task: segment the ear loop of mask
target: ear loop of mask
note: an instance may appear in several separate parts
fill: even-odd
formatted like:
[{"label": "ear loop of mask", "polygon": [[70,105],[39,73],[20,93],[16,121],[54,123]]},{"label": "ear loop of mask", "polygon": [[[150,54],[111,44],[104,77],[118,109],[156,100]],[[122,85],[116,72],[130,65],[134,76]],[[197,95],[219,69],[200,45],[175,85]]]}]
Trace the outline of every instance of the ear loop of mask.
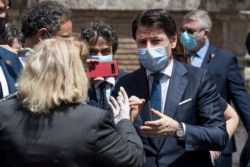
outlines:
[{"label": "ear loop of mask", "polygon": [[170,37],[166,45],[164,46],[166,50],[166,53],[167,57],[171,57],[172,53],[172,49],[171,47],[170,54],[167,53],[167,46],[172,43],[169,42],[171,41],[171,37]]},{"label": "ear loop of mask", "polygon": [[47,34],[49,38],[53,38],[53,37],[49,32],[48,30],[47,33]]},{"label": "ear loop of mask", "polygon": [[205,29],[203,29],[195,35],[194,36],[195,38],[201,35],[202,31],[204,36],[205,34]]}]

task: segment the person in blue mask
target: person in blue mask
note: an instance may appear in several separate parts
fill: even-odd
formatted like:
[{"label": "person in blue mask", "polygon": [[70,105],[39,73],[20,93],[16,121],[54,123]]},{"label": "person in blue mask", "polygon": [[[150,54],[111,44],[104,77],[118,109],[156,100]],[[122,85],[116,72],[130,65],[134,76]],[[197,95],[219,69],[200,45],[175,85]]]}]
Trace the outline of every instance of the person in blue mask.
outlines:
[{"label": "person in blue mask", "polygon": [[[119,91],[119,87],[123,86],[129,97],[131,103],[136,96],[142,100],[140,103],[144,102],[139,111],[139,115],[134,120],[134,125],[143,142],[146,157],[146,161],[144,167],[178,167],[182,166],[199,167],[213,167],[209,150],[221,150],[226,146],[228,139],[228,135],[226,129],[226,124],[223,115],[223,110],[220,104],[220,98],[215,85],[208,71],[198,68],[193,67],[187,63],[182,62],[179,60],[185,58],[185,54],[182,45],[178,39],[176,24],[173,19],[165,9],[151,9],[143,11],[136,16],[132,23],[132,35],[137,47],[139,61],[142,67],[135,71],[126,75],[120,79],[111,95],[116,96]],[[137,115],[134,111],[132,114]]]},{"label": "person in blue mask", "polygon": [[[231,53],[219,48],[212,45],[209,39],[209,35],[211,31],[212,26],[212,22],[210,17],[207,11],[201,10],[196,10],[190,12],[184,16],[184,18],[181,29],[181,41],[184,46],[187,50],[188,56],[189,54],[190,63],[194,66],[206,69],[210,72],[215,83],[220,96],[224,98],[228,103],[232,102],[236,109],[248,133],[250,129],[250,100],[249,95],[245,87],[244,81],[241,75],[240,69],[235,55]],[[221,156],[218,158],[217,162],[216,167],[232,167],[232,153],[236,151],[236,145],[234,137],[232,137],[226,148],[222,152]]]},{"label": "person in blue mask", "polygon": [[[109,62],[113,60],[116,52],[118,48],[118,38],[117,34],[113,28],[108,24],[104,22],[95,21],[89,22],[82,28],[79,39],[87,43],[89,50],[89,55],[87,58],[87,62],[90,66],[92,63],[103,62]],[[88,104],[101,108],[105,110],[110,110],[108,103],[107,103],[110,97],[112,91],[116,83],[120,78],[127,73],[123,70],[119,70],[119,75],[114,77],[115,76],[109,76],[105,77],[99,76],[100,77],[91,78],[91,86],[89,90],[89,97]]]}]

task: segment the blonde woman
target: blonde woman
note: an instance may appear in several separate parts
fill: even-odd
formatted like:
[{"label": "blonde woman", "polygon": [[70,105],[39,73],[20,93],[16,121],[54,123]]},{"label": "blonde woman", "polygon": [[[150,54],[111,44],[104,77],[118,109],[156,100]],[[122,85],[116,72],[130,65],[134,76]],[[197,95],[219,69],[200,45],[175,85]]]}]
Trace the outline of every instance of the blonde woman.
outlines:
[{"label": "blonde woman", "polygon": [[10,99],[0,104],[0,165],[7,166],[43,167],[45,166],[64,167],[75,166],[73,167],[94,166],[122,166],[126,167],[131,166],[137,167],[143,165],[144,160],[142,143],[129,119],[129,104],[127,96],[123,88],[121,90],[117,98],[118,102],[112,98],[111,108],[117,113],[115,118],[116,128],[110,117],[108,112],[88,105],[84,103],[87,97],[89,82],[85,73],[83,63],[88,52],[85,45],[72,39],[57,38],[43,40],[35,47],[20,77],[18,86],[19,98],[15,99]]}]

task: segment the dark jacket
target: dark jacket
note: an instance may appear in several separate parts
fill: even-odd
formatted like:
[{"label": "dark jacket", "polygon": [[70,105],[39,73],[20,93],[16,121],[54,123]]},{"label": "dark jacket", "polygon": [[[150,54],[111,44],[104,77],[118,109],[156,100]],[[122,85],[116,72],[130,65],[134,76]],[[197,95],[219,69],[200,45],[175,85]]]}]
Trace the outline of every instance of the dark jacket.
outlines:
[{"label": "dark jacket", "polygon": [[[22,66],[16,54],[15,54],[4,48],[0,47],[0,66],[1,66],[7,83],[9,91],[10,94],[15,92],[16,90],[16,85],[15,87],[16,81],[22,69]],[[0,94],[0,98],[2,98],[4,96]],[[1,89],[0,91],[2,91]]]},{"label": "dark jacket", "polygon": [[[250,129],[250,100],[249,95],[245,87],[243,78],[242,78],[237,59],[232,53],[227,52],[212,45],[210,45],[207,52],[202,65],[201,68],[207,69],[211,73],[212,77],[215,82],[217,89],[220,94],[228,103],[232,102],[246,129],[248,132]],[[223,152],[224,153],[231,153],[236,151],[236,146],[234,137],[233,136],[229,143]]]},{"label": "dark jacket", "polygon": [[164,114],[180,122],[185,123],[186,127],[185,142],[176,139],[171,137],[163,138],[159,144],[155,138],[150,138],[141,133],[140,128],[144,123],[145,121],[152,120],[152,115],[150,111],[150,98],[149,87],[145,69],[142,68],[123,77],[119,81],[116,85],[113,95],[115,98],[120,86],[124,87],[129,97],[134,95],[140,98],[144,98],[146,101],[137,119],[135,120],[134,125],[143,142],[146,155],[146,162],[145,167],[179,167],[183,166],[198,167],[212,167],[212,165],[209,150],[222,150],[226,145],[228,140],[228,136],[226,131],[224,117],[224,113],[219,102],[219,96],[215,85],[208,72],[202,69],[193,67],[189,65],[181,63],[174,59],[173,70],[169,85],[167,97],[164,109]]},{"label": "dark jacket", "polygon": [[[91,86],[88,92],[89,97],[88,104],[91,105],[101,108],[100,105],[100,101],[99,103],[98,99],[96,95],[96,91],[95,88],[93,84],[91,84]],[[123,70],[119,70],[119,74],[116,78],[115,76],[115,83],[117,83],[121,77],[122,77],[128,73]]]},{"label": "dark jacket", "polygon": [[103,110],[90,106],[86,104],[64,105],[46,114],[33,114],[22,107],[16,99],[11,99],[4,102],[0,103],[0,166],[3,167],[57,167],[94,167],[101,166],[112,167],[131,166],[138,167],[143,165],[144,161],[144,154],[141,140],[137,134],[133,126],[130,121],[125,119],[119,122],[115,128],[108,113]]}]

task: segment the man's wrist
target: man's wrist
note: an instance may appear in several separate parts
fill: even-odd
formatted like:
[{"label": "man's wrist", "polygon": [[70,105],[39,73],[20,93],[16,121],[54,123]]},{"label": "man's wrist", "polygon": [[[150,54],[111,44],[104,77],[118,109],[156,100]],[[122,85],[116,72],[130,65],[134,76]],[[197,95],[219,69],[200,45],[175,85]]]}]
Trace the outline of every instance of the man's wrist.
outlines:
[{"label": "man's wrist", "polygon": [[175,136],[178,140],[184,140],[185,136],[185,129],[184,126],[186,125],[180,122],[178,122],[178,127],[176,131]]}]

